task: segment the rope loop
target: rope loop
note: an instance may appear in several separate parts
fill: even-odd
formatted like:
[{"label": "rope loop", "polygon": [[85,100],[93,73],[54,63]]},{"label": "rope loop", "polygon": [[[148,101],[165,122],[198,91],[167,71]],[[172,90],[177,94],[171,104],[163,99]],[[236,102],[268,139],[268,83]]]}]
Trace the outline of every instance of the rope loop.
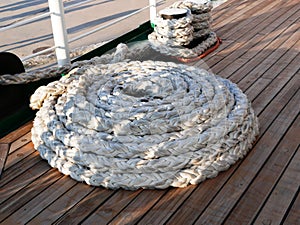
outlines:
[{"label": "rope loop", "polygon": [[154,31],[148,37],[151,47],[155,50],[163,54],[188,59],[196,58],[202,55],[213,47],[218,45],[218,39],[215,33],[211,31],[211,20],[210,12],[212,8],[212,3],[199,4],[194,2],[183,1],[179,1],[171,5],[169,9],[187,9],[189,13],[187,17],[183,17],[178,19],[163,19],[162,17],[158,17],[155,22],[155,26]]},{"label": "rope loop", "polygon": [[234,84],[227,80],[212,74],[205,70],[180,64],[156,61],[136,61],[101,64],[94,60],[93,64],[81,65],[59,80],[39,88],[31,99],[31,107],[38,109],[32,130],[32,139],[35,148],[39,151],[42,158],[46,159],[51,166],[79,181],[83,181],[90,185],[101,186],[112,189],[121,188],[133,190],[140,188],[151,188],[184,187],[190,184],[197,184],[207,178],[215,177],[219,172],[227,169],[238,160],[243,158],[252,145],[258,132],[258,121],[245,94]]}]

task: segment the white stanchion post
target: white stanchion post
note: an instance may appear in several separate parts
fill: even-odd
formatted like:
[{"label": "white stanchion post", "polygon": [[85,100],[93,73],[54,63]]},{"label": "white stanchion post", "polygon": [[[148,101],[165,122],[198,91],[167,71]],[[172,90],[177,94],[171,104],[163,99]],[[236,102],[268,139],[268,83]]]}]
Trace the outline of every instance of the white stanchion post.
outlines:
[{"label": "white stanchion post", "polygon": [[157,12],[156,8],[157,4],[156,5],[156,0],[149,0],[150,10],[150,22],[152,27],[153,27],[155,26],[154,21],[156,17]]},{"label": "white stanchion post", "polygon": [[52,30],[53,32],[54,43],[56,47],[56,52],[57,62],[59,67],[70,64],[70,59],[68,41],[66,28],[65,24],[64,9],[63,5],[62,0],[48,0],[49,8],[51,15]]}]

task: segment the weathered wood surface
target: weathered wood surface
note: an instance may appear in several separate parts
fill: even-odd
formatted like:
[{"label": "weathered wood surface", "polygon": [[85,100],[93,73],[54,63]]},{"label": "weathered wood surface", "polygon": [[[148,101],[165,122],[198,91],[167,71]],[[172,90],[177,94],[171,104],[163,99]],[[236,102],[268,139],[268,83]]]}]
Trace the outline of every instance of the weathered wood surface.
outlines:
[{"label": "weathered wood surface", "polygon": [[214,21],[214,29],[223,41],[222,45],[203,60],[193,63],[194,66],[202,66],[210,69],[215,73],[236,83],[247,94],[260,121],[260,134],[256,143],[245,159],[240,161],[228,170],[219,174],[216,178],[207,180],[200,184],[181,189],[169,188],[165,190],[141,190],[135,191],[113,190],[91,187],[75,181],[53,169],[39,157],[30,140],[30,130],[32,123],[28,123],[0,140],[0,224],[7,224],[128,224],[275,224],[300,225],[300,157],[299,153],[300,135],[300,103],[300,54],[300,25],[299,21],[300,5],[297,0],[264,0],[250,1],[230,0],[213,11]]}]

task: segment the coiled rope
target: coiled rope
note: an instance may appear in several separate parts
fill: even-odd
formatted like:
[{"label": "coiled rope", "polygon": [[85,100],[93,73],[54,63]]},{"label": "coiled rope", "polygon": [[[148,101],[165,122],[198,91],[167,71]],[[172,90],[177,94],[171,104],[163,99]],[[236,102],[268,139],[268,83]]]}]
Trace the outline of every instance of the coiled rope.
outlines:
[{"label": "coiled rope", "polygon": [[188,59],[190,59],[198,57],[202,55],[212,47],[219,44],[219,40],[216,34],[211,29],[211,20],[210,12],[213,6],[209,2],[205,4],[199,4],[194,2],[184,1],[179,1],[171,5],[170,8],[179,9],[184,9],[188,10],[188,16],[177,19],[164,19],[160,16],[156,18],[154,31],[148,37],[149,40],[153,49],[163,54]]},{"label": "coiled rope", "polygon": [[59,80],[39,88],[31,98],[31,107],[38,110],[32,129],[32,139],[35,148],[39,151],[42,158],[46,159],[51,166],[79,181],[83,181],[90,185],[99,186],[114,189],[121,188],[133,190],[140,188],[151,188],[184,187],[190,184],[197,184],[206,179],[214,177],[220,172],[227,169],[239,159],[243,158],[251,147],[258,132],[258,121],[245,94],[234,84],[227,80],[214,75],[202,69],[168,62],[150,61],[134,61],[108,64],[81,65]]},{"label": "coiled rope", "polygon": [[177,46],[188,45],[193,39],[193,27],[191,26],[192,20],[192,16],[189,10],[185,12],[188,14],[184,17],[177,19],[164,19],[160,17],[157,17],[154,22],[156,25],[154,29],[155,32],[151,35],[156,38],[159,43],[170,46]]}]

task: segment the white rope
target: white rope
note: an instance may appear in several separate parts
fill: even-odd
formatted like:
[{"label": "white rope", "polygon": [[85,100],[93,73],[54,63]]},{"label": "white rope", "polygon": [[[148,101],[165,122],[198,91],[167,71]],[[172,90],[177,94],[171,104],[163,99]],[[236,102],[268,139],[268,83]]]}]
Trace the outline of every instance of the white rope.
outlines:
[{"label": "white rope", "polygon": [[178,8],[187,9],[191,11],[193,17],[192,21],[192,25],[194,29],[194,39],[195,38],[199,37],[199,34],[195,33],[195,32],[202,33],[198,31],[205,30],[209,30],[207,33],[210,33],[210,26],[212,19],[210,13],[213,7],[210,1],[204,4],[198,4],[194,2],[184,1],[180,1],[173,3],[170,8]]},{"label": "white rope", "polygon": [[163,54],[173,56],[187,58],[194,58],[202,54],[208,49],[216,43],[217,37],[215,33],[214,32],[210,32],[208,38],[204,41],[200,43],[195,47],[190,49],[182,46],[174,47],[169,47],[168,45],[164,45],[159,42],[156,41],[156,36],[152,32],[148,37],[150,44],[151,42],[151,47],[157,51]]},{"label": "white rope", "polygon": [[187,16],[182,18],[176,19],[172,19],[164,20],[163,18],[159,17],[157,17],[154,21],[155,25],[156,38],[159,42],[165,45],[172,46],[177,46],[188,45],[193,39],[193,27],[191,26],[192,18],[190,11],[187,11]]},{"label": "white rope", "polygon": [[258,121],[246,97],[237,86],[229,81],[214,75],[202,69],[165,62],[146,61],[144,62],[134,61],[109,64],[84,65],[71,71],[69,75],[38,89],[31,99],[31,108],[38,108],[32,131],[32,141],[42,157],[53,167],[76,180],[85,182],[90,185],[101,186],[114,189],[119,188],[129,189],[148,188],[184,187],[190,184],[197,184],[207,178],[215,177],[219,172],[227,169],[240,158],[244,157],[258,134]]},{"label": "white rope", "polygon": [[211,3],[212,2],[210,2],[199,4],[195,2],[191,1],[178,1],[174,3],[173,3],[171,7],[172,8],[186,8],[191,10],[192,14],[198,14],[207,13],[211,11],[213,7]]},{"label": "white rope", "polygon": [[[187,14],[189,16],[178,19],[163,19],[162,17],[158,17],[155,21],[156,26],[154,30],[148,37],[149,40],[153,49],[163,54],[168,55],[185,58],[193,58],[197,57],[202,54],[211,47],[217,43],[218,39],[215,33],[211,31],[210,25],[212,20],[210,14],[212,8],[212,4],[208,3],[204,4],[198,4],[194,2],[183,1],[179,1],[170,6],[171,10],[173,8],[187,9],[191,14]],[[187,47],[193,40],[199,41],[195,47]]]},{"label": "white rope", "polygon": [[88,64],[92,64],[107,63],[121,61],[125,60],[129,56],[139,51],[135,48],[130,52],[128,48],[125,44],[119,44],[116,49],[116,52],[111,54],[106,54],[99,57],[94,57],[93,59],[89,60],[80,61],[76,62],[71,65],[67,65],[59,68],[55,66],[43,69],[39,69],[18,74],[13,75],[9,74],[1,75],[0,78],[0,85],[21,84],[29,83],[45,79],[54,77],[58,77],[66,73],[72,69],[72,68],[77,67]]},{"label": "white rope", "polygon": [[[46,54],[36,56],[22,62],[25,68],[26,69],[30,69],[35,67],[53,63],[57,62],[56,61],[56,57],[55,52],[48,49],[46,49],[45,52]],[[77,57],[81,56],[99,47],[105,43],[96,43],[98,44],[93,44],[76,48],[70,50],[70,58],[73,59]]]}]

